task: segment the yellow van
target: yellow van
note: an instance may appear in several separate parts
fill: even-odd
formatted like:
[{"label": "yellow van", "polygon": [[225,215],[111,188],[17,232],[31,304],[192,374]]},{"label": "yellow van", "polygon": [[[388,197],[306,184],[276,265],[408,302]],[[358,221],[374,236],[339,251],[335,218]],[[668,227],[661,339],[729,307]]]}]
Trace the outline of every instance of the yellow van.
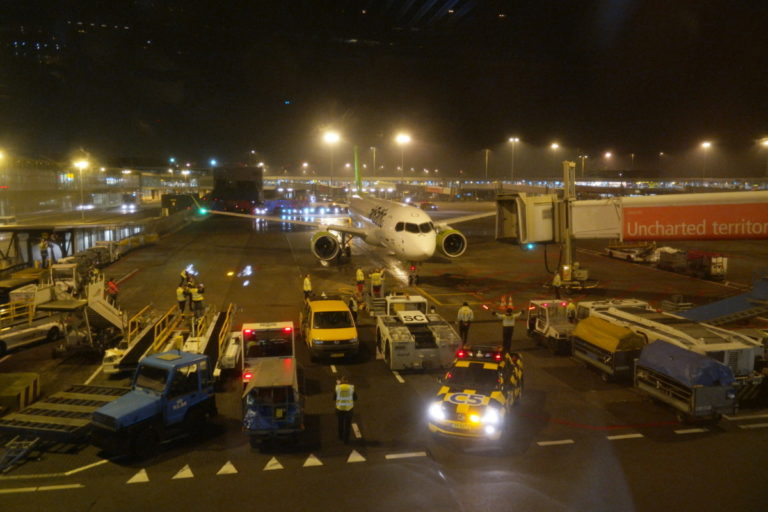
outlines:
[{"label": "yellow van", "polygon": [[311,359],[316,360],[321,357],[340,358],[347,356],[355,357],[359,351],[359,342],[356,326],[349,308],[345,302],[339,298],[324,298],[311,298],[306,301],[300,317],[300,329],[309,350]]}]

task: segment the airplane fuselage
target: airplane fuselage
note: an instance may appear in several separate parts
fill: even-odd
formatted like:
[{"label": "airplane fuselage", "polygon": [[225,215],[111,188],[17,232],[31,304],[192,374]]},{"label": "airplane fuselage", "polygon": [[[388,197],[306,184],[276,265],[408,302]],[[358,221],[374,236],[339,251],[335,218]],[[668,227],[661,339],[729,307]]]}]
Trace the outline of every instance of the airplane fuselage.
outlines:
[{"label": "airplane fuselage", "polygon": [[436,248],[436,233],[433,222],[429,215],[417,207],[406,205],[392,201],[365,196],[351,196],[349,203],[350,213],[354,221],[362,223],[370,232],[366,239],[367,243],[384,247],[392,251],[399,259],[412,262],[417,262],[427,260],[433,256]]}]

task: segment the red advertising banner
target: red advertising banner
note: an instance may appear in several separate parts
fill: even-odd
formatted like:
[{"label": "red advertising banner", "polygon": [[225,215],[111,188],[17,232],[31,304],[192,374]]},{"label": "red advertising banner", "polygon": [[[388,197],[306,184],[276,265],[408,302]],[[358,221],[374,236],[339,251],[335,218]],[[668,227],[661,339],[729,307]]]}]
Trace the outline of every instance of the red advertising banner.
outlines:
[{"label": "red advertising banner", "polygon": [[743,239],[768,239],[768,203],[750,203],[746,204],[723,204],[635,207],[624,207],[623,212],[623,240],[630,240]]}]

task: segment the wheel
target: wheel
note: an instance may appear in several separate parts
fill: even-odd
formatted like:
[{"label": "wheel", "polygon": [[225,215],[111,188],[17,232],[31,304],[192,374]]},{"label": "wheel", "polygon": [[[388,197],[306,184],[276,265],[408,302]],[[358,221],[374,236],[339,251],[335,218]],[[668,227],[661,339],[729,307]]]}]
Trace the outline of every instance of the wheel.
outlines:
[{"label": "wheel", "polygon": [[52,342],[57,340],[61,338],[60,329],[57,327],[53,327],[48,330],[45,340],[47,342]]},{"label": "wheel", "polygon": [[390,345],[391,344],[387,343],[384,352],[384,356],[385,362],[389,365],[391,365],[391,354]]},{"label": "wheel", "polygon": [[147,427],[135,433],[132,440],[130,448],[130,455],[139,459],[143,459],[153,455],[157,450],[159,443],[159,436],[154,427]]},{"label": "wheel", "polygon": [[260,447],[260,441],[258,437],[254,436],[249,436],[249,443],[251,448],[254,449],[259,449]]},{"label": "wheel", "polygon": [[380,353],[383,353],[382,338],[381,333],[379,329],[377,329],[376,332],[376,344],[377,348]]}]

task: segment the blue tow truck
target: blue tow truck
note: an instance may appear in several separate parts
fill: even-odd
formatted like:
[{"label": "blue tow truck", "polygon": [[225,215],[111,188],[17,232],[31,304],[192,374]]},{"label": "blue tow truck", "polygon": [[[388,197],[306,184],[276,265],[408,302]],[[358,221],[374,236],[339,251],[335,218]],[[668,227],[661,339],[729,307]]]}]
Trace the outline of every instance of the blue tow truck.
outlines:
[{"label": "blue tow truck", "polygon": [[159,443],[181,433],[196,434],[203,428],[207,418],[217,414],[214,392],[214,382],[208,356],[177,351],[171,351],[148,356],[141,360],[133,378],[130,392],[94,411],[92,418],[91,442],[96,446],[110,453],[140,457],[145,457],[154,453]]}]

